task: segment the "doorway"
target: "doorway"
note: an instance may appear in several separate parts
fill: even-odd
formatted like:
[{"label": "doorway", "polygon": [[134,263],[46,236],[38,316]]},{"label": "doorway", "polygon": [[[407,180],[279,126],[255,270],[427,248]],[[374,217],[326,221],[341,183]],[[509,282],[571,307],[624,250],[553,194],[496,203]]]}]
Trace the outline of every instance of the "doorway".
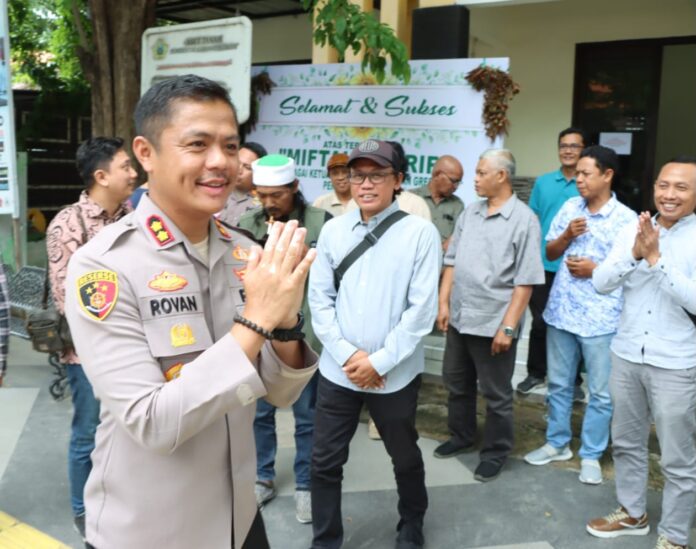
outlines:
[{"label": "doorway", "polygon": [[620,172],[615,188],[618,198],[636,211],[652,210],[652,185],[661,165],[678,154],[696,155],[696,36],[577,44],[573,109],[573,125],[586,129],[593,143],[601,143],[616,149],[620,160]]}]

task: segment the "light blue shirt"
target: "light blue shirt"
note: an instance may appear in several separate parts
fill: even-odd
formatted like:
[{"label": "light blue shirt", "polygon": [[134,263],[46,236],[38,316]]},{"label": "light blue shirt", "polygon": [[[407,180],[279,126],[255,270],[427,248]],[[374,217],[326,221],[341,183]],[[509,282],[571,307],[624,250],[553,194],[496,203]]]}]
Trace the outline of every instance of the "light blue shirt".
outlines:
[{"label": "light blue shirt", "polygon": [[337,294],[334,286],[333,271],[353,248],[384,219],[399,208],[396,201],[366,223],[362,222],[359,209],[330,220],[324,225],[317,244],[317,257],[310,271],[308,299],[312,314],[312,323],[316,335],[324,346],[320,359],[320,373],[331,382],[356,391],[362,390],[349,381],[341,366],[359,349],[367,352],[372,365],[379,374],[386,377],[385,389],[369,391],[387,394],[400,390],[424,370],[424,354],[422,338],[431,331],[437,314],[441,248],[439,233],[432,223],[411,214],[395,224],[346,271]]},{"label": "light blue shirt", "polygon": [[597,291],[605,293],[623,287],[625,303],[621,315],[617,333],[612,342],[611,349],[615,354],[627,361],[668,369],[683,369],[696,367],[696,328],[686,312],[696,315],[696,215],[692,214],[681,219],[669,229],[660,226],[659,242],[660,258],[652,268],[645,260],[638,261],[633,258],[632,251],[636,233],[636,224],[626,227],[619,236],[607,259],[593,273],[593,283]]},{"label": "light blue shirt", "polygon": [[622,294],[619,288],[605,295],[597,293],[590,278],[577,278],[571,275],[565,260],[570,254],[590,259],[598,265],[605,260],[622,229],[628,225],[635,225],[637,214],[618,201],[613,193],[611,199],[597,212],[593,214],[588,210],[586,201],[581,197],[570,198],[562,207],[554,219],[546,238],[547,242],[553,241],[561,235],[573,219],[580,217],[586,218],[588,231],[572,240],[562,257],[561,265],[556,275],[543,316],[547,324],[582,337],[592,337],[609,334],[616,332],[622,305]]},{"label": "light blue shirt", "polygon": [[545,247],[545,239],[554,218],[567,199],[579,196],[574,178],[567,180],[560,169],[540,176],[536,180],[529,201],[529,205],[539,219],[541,227],[542,237],[541,246],[544,269],[549,272],[557,272],[561,264],[561,259],[553,261],[547,259]]}]

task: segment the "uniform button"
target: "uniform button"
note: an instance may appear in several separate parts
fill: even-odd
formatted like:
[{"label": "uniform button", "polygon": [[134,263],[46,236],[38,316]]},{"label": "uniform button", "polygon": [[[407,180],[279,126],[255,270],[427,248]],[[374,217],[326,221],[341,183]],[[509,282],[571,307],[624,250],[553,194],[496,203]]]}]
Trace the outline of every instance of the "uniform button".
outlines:
[{"label": "uniform button", "polygon": [[647,314],[651,314],[651,310],[646,311],[649,313]]},{"label": "uniform button", "polygon": [[648,332],[646,331],[645,330],[644,335],[648,335]]},{"label": "uniform button", "polygon": [[255,401],[255,396],[253,391],[249,384],[242,384],[238,386],[236,391],[238,399],[243,406],[249,405]]}]

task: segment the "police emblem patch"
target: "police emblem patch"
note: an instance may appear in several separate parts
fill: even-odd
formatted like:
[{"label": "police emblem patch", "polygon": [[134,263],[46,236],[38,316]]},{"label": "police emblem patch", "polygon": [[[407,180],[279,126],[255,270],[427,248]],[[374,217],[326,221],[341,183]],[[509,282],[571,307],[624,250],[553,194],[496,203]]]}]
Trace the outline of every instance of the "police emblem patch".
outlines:
[{"label": "police emblem patch", "polygon": [[162,246],[175,240],[174,236],[168,228],[162,218],[156,215],[151,215],[147,220],[147,227],[150,233],[154,238],[158,245]]},{"label": "police emblem patch", "polygon": [[239,269],[234,268],[233,271],[237,278],[241,281],[243,281],[246,273],[246,266],[245,268]]},{"label": "police emblem patch", "polygon": [[185,323],[179,323],[173,325],[170,330],[170,339],[172,347],[180,347],[194,344],[196,341],[191,327]]},{"label": "police emblem patch", "polygon": [[243,261],[248,261],[251,250],[242,248],[239,244],[234,249],[232,253],[233,257],[238,260]]},{"label": "police emblem patch", "polygon": [[164,373],[166,380],[170,381],[179,377],[184,364],[179,362],[169,367]]},{"label": "police emblem patch", "polygon": [[167,271],[163,271],[155,276],[148,282],[148,287],[151,289],[162,292],[170,292],[179,290],[187,286],[188,282],[184,277]]},{"label": "police emblem patch", "polygon": [[77,279],[77,286],[80,305],[83,310],[92,318],[99,321],[104,320],[109,314],[113,308],[117,300],[118,294],[118,278],[116,273],[108,270],[99,270],[87,273]]}]

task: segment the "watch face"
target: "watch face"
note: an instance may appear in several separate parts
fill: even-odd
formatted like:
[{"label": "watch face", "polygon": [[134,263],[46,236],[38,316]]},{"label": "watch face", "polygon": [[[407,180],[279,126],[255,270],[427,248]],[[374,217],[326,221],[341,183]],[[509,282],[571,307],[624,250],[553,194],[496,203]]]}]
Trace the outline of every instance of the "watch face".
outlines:
[{"label": "watch face", "polygon": [[510,328],[507,327],[503,329],[504,334],[509,337],[512,337],[514,334],[514,330]]}]

